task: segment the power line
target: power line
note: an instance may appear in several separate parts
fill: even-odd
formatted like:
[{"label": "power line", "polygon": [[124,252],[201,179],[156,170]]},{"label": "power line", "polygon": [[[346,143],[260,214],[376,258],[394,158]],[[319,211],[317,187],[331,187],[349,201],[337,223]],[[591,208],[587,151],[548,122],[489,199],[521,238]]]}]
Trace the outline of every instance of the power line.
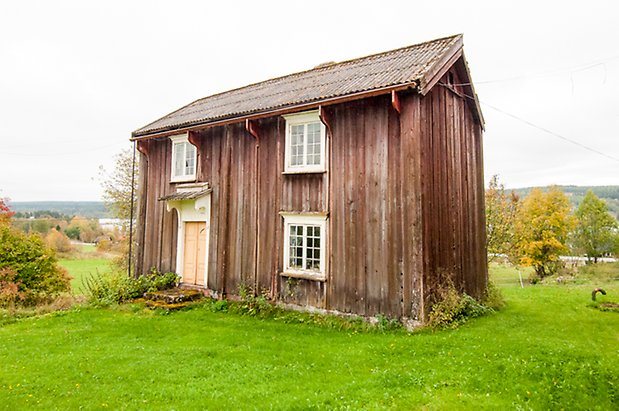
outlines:
[{"label": "power line", "polygon": [[89,153],[95,151],[101,150],[107,148],[118,146],[118,143],[116,143],[107,145],[78,151],[69,152],[47,153],[18,152],[7,152],[3,151],[2,154],[5,154],[13,156],[30,157],[60,157],[72,155],[77,155],[85,153]]},{"label": "power line", "polygon": [[584,149],[607,158],[619,163],[619,158],[614,157],[588,146],[557,133],[553,131],[537,125],[527,120],[507,112],[489,104],[482,101],[479,102],[490,108],[503,114],[513,118],[523,123],[570,143]]},{"label": "power line", "polygon": [[[48,140],[36,142],[37,146],[46,145],[70,144],[78,144],[86,142],[84,139],[72,139],[68,140]],[[26,143],[14,145],[6,146],[1,147],[4,149],[11,150],[18,150],[24,148],[32,147],[32,142],[30,143]],[[4,139],[5,137],[0,137],[0,139]],[[6,137],[8,141],[9,137]]]},{"label": "power line", "polygon": [[[510,113],[497,107],[477,99],[482,104],[494,110],[519,121],[532,127],[570,143],[584,149],[607,158],[619,163],[619,158],[612,156],[574,140],[546,128],[538,125],[520,117]],[[475,101],[475,98],[464,93],[457,92],[451,85],[449,85],[440,82],[437,84],[449,89],[455,93],[462,96]]]},{"label": "power line", "polygon": [[462,83],[454,84],[454,86],[466,86],[473,85],[490,84],[513,81],[522,79],[549,76],[560,73],[569,73],[571,74],[589,69],[595,67],[600,66],[615,60],[619,59],[619,55],[615,55],[610,57],[596,60],[567,68],[554,69],[552,70],[536,73],[516,76],[500,79],[481,81],[477,81],[474,83]]}]

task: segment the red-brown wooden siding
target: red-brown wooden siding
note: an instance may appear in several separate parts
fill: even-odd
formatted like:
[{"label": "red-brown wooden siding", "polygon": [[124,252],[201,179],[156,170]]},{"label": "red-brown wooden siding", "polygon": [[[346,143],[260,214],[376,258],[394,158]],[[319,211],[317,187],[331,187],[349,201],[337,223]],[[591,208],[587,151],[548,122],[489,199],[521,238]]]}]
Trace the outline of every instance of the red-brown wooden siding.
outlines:
[{"label": "red-brown wooden siding", "polygon": [[[487,281],[484,226],[481,127],[473,118],[464,98],[438,84],[425,96],[410,93],[401,95],[401,114],[395,112],[387,95],[331,106],[327,109],[332,133],[328,137],[329,169],[327,173],[284,175],[285,120],[279,116],[257,121],[258,139],[253,138],[242,123],[210,128],[193,134],[191,139],[198,145],[198,181],[209,182],[212,192],[208,288],[223,294],[236,294],[241,284],[269,292],[280,301],[366,315],[381,313],[394,317],[422,318],[442,275],[449,275],[458,287],[475,296],[480,296]],[[156,199],[175,191],[175,186],[169,183],[171,144],[167,138],[141,143],[148,153],[140,191],[142,195],[138,231],[138,269],[143,272],[152,266],[164,271],[175,270],[177,225],[175,212],[167,212],[164,203]],[[279,211],[329,212],[327,282],[281,278],[283,246],[283,221]]]}]

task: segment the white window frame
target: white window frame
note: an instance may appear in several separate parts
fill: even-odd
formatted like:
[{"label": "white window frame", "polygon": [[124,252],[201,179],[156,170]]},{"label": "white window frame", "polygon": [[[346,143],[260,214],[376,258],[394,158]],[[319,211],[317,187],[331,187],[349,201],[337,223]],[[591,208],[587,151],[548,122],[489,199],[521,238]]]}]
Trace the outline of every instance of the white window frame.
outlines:
[{"label": "white window frame", "polygon": [[[171,136],[170,139],[172,142],[171,171],[171,182],[182,182],[195,181],[197,173],[198,162],[197,147],[192,144],[189,140],[187,134],[183,134],[181,135]],[[193,147],[195,154],[195,162],[194,169],[192,174],[187,174],[175,175],[176,166],[176,156],[178,148],[182,143],[186,143],[190,146],[187,147]],[[186,160],[186,152],[185,150],[184,156],[184,160]],[[185,169],[183,166],[183,170]]]},{"label": "white window frame", "polygon": [[[320,119],[318,110],[311,111],[282,116],[286,121],[285,152],[285,173],[313,173],[326,171],[326,128]],[[318,122],[320,126],[320,164],[307,164],[307,124]],[[303,164],[299,165],[291,165],[292,158],[291,149],[291,128],[298,125],[305,125],[304,151],[303,156]]]},{"label": "white window frame", "polygon": [[[326,275],[327,225],[327,215],[323,214],[316,215],[280,213],[284,219],[284,236],[283,259],[283,276],[309,279],[321,281],[326,281]],[[320,259],[318,271],[312,270],[293,268],[290,267],[290,229],[292,225],[297,226],[318,226],[320,229]],[[305,256],[305,251],[306,243],[303,246]]]}]

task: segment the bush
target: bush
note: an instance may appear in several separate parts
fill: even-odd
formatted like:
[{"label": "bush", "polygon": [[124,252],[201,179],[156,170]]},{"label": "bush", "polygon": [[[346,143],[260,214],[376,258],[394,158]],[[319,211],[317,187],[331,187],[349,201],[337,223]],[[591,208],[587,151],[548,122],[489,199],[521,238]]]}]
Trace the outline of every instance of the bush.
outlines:
[{"label": "bush", "polygon": [[96,243],[96,247],[97,251],[102,252],[107,252],[111,251],[112,247],[112,241],[108,238],[102,238],[104,239],[99,239]]},{"label": "bush", "polygon": [[483,305],[488,308],[494,310],[498,310],[504,307],[506,304],[505,300],[499,288],[491,281],[489,281],[486,290],[484,297],[482,301]]},{"label": "bush", "polygon": [[48,249],[39,235],[35,234],[28,235],[9,226],[1,225],[0,230],[0,270],[2,274],[0,281],[0,292],[4,297],[4,305],[12,299],[13,303],[17,302],[23,305],[34,305],[52,298],[63,292],[70,290],[70,278],[65,270],[57,265],[56,258],[52,250]]},{"label": "bush", "polygon": [[149,274],[133,278],[122,272],[117,272],[109,274],[92,276],[84,280],[84,289],[88,302],[96,306],[106,306],[114,304],[118,304],[138,298],[142,297],[146,292],[158,291],[168,289],[178,285],[179,278],[177,274],[171,272],[163,274],[154,271]]},{"label": "bush", "polygon": [[464,323],[470,318],[479,317],[493,311],[492,309],[484,306],[478,302],[472,297],[457,290],[451,281],[446,280],[445,285],[437,290],[437,302],[433,305],[429,316],[428,325],[432,328],[455,328]]},{"label": "bush", "polygon": [[[125,238],[113,245],[112,251],[118,254],[111,260],[113,268],[121,272],[127,272],[128,268],[129,238]],[[135,247],[133,247],[132,253],[135,257]]]},{"label": "bush", "polygon": [[55,229],[51,229],[45,238],[45,242],[48,247],[56,252],[63,253],[67,253],[72,251],[72,245],[68,237],[64,234]]},{"label": "bush", "polygon": [[80,227],[76,226],[68,226],[64,231],[67,236],[72,239],[77,240],[80,238]]},{"label": "bush", "polygon": [[23,301],[24,297],[24,293],[19,291],[20,283],[17,279],[17,274],[13,269],[6,267],[1,269],[0,270],[0,307],[8,307],[12,308],[19,302]]},{"label": "bush", "polygon": [[252,289],[244,284],[239,285],[239,295],[241,302],[239,309],[240,313],[254,316],[258,315],[267,316],[273,313],[277,308],[269,302],[266,291],[256,296]]},{"label": "bush", "polygon": [[375,318],[375,325],[378,330],[382,331],[386,331],[397,330],[402,328],[402,323],[396,319],[391,319],[387,317],[383,314],[378,314]]}]

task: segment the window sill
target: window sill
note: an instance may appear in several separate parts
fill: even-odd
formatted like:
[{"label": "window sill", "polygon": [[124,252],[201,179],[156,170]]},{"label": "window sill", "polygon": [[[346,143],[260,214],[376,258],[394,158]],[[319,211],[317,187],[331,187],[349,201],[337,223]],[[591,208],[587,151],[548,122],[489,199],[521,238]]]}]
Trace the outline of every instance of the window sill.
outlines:
[{"label": "window sill", "polygon": [[326,173],[326,170],[313,170],[309,169],[311,170],[290,170],[282,172],[283,175],[289,175],[308,174],[321,174]]},{"label": "window sill", "polygon": [[181,183],[189,183],[196,182],[196,176],[190,176],[186,177],[182,177],[174,178],[170,180],[170,183],[174,184]]},{"label": "window sill", "polygon": [[312,280],[314,281],[327,282],[325,274],[321,273],[301,272],[280,272],[279,275],[283,277],[287,277],[294,278]]}]

